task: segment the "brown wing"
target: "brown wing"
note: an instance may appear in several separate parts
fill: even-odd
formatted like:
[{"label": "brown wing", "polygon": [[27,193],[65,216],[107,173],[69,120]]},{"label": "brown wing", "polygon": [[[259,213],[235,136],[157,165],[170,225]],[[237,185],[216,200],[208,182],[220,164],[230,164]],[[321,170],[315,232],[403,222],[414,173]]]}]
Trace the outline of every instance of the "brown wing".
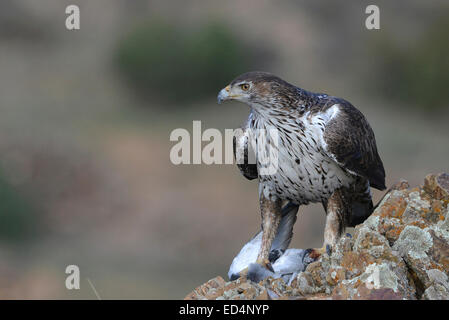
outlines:
[{"label": "brown wing", "polygon": [[235,158],[237,166],[241,172],[247,179],[252,180],[258,178],[257,164],[250,164],[248,160],[249,146],[249,132],[247,127],[243,127],[241,130],[237,130],[234,132],[233,143],[234,158]]},{"label": "brown wing", "polygon": [[[380,190],[385,190],[385,173],[383,164],[378,153],[374,134],[369,124],[361,112],[348,102],[342,99],[335,99],[332,104],[339,104],[339,111],[326,125],[324,132],[324,139],[327,145],[326,150],[329,156],[335,160],[339,165],[348,171],[364,177],[368,179],[371,186]],[[331,105],[327,102],[326,105]]]}]

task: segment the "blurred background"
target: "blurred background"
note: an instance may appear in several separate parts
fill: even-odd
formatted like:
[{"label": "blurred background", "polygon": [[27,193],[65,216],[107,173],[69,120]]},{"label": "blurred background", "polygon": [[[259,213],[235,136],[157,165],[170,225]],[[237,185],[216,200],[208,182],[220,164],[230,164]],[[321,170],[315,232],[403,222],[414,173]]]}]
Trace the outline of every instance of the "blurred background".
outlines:
[{"label": "blurred background", "polygon": [[[249,112],[248,106],[236,103],[216,105],[216,93],[236,76],[250,70],[270,71],[305,89],[332,94],[348,99],[366,115],[376,134],[378,146],[387,174],[387,186],[404,177],[413,185],[420,184],[427,173],[449,171],[449,4],[445,1],[347,1],[337,4],[330,1],[274,1],[262,0],[228,1],[84,0],[1,0],[0,8],[0,299],[27,298],[96,299],[88,278],[103,299],[181,299],[195,287],[218,275],[225,276],[235,254],[260,228],[256,182],[245,180],[234,165],[172,165],[169,159],[171,130],[183,127],[192,132],[192,120],[202,120],[202,128],[236,128],[244,122]],[[324,225],[324,212],[319,204],[300,208],[292,248],[321,247]],[[65,7],[77,3],[81,12],[81,30],[69,31],[65,28]],[[71,264],[79,265],[81,273],[81,290],[65,289],[65,267]],[[369,3],[380,6],[380,30],[367,30],[365,8]],[[375,198],[379,200],[383,193],[374,191]]]}]

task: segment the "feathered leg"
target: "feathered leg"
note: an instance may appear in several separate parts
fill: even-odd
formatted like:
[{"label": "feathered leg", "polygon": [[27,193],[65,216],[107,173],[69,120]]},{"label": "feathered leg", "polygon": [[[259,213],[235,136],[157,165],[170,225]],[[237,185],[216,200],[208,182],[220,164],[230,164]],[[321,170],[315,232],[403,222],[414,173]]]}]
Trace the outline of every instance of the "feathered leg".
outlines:
[{"label": "feathered leg", "polygon": [[324,242],[322,248],[310,249],[308,256],[314,260],[320,257],[320,255],[326,253],[330,254],[330,251],[333,245],[335,245],[340,238],[343,233],[345,229],[345,222],[347,214],[348,215],[346,202],[343,190],[338,188],[329,198],[328,200],[323,202],[323,206],[326,212],[326,220],[324,232]]},{"label": "feathered leg", "polygon": [[260,251],[258,255],[257,262],[262,265],[269,265],[269,255],[273,241],[276,235],[282,215],[281,214],[281,201],[277,199],[275,200],[270,200],[266,198],[262,194],[260,201],[260,205],[262,220],[262,243]]},{"label": "feathered leg", "polygon": [[[269,260],[269,256],[272,245],[278,230],[279,226],[282,216],[281,209],[282,201],[279,199],[267,199],[264,195],[262,191],[260,194],[260,207],[262,219],[262,241],[261,246],[256,262],[259,265],[273,271]],[[239,273],[241,277],[247,277],[254,281],[260,280],[258,276],[250,274],[248,274],[248,268],[246,268]],[[258,268],[252,268],[255,270]]]},{"label": "feathered leg", "polygon": [[338,189],[331,195],[326,204],[326,221],[324,233],[324,242],[323,247],[325,248],[328,246],[332,247],[339,240],[345,229],[345,220],[346,214],[345,199],[342,190]]}]

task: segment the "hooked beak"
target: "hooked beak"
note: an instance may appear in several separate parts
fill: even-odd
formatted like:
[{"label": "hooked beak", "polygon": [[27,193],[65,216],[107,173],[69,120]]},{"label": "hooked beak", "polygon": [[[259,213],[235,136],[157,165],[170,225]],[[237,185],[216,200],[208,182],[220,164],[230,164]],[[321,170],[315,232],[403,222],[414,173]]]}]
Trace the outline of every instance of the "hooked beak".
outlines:
[{"label": "hooked beak", "polygon": [[229,94],[230,92],[230,86],[228,85],[220,91],[217,97],[217,101],[219,105],[220,104],[225,101],[230,99],[231,98]]}]

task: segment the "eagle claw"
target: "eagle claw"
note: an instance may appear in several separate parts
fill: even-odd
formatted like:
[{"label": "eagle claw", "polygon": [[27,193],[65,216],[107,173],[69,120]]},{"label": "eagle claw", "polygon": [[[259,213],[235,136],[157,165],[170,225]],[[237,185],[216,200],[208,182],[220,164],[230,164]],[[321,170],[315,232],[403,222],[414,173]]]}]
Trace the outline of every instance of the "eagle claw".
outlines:
[{"label": "eagle claw", "polygon": [[270,263],[274,263],[277,259],[283,255],[284,251],[285,250],[279,249],[275,249],[270,251],[268,261],[269,259]]},{"label": "eagle claw", "polygon": [[331,247],[328,243],[326,246],[326,252],[328,256],[331,256],[332,250],[331,251]]}]

